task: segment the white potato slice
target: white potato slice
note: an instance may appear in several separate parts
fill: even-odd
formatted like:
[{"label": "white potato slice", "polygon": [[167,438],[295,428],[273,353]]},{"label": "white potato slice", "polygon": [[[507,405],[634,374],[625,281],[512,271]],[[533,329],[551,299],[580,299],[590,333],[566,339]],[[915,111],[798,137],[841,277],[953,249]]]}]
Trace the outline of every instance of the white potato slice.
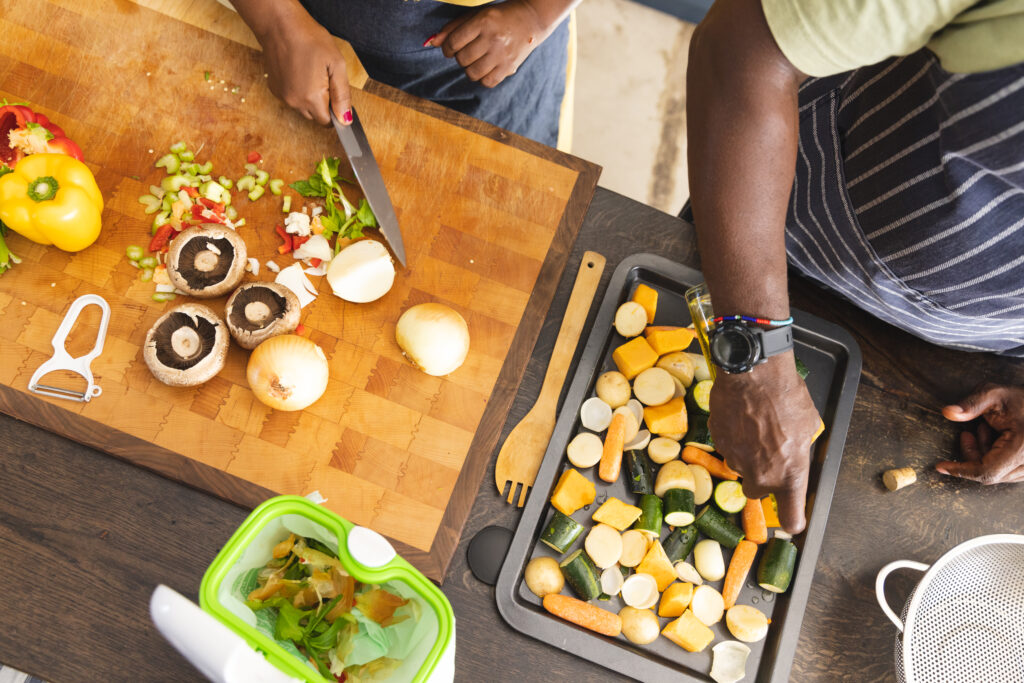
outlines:
[{"label": "white potato slice", "polygon": [[693,492],[695,488],[694,478],[686,463],[681,460],[671,460],[660,468],[656,477],[654,491],[656,496],[663,498],[669,489],[684,489]]},{"label": "white potato slice", "polygon": [[694,501],[695,505],[701,505],[707,502],[711,498],[713,490],[713,485],[711,476],[707,469],[701,465],[693,464],[688,464],[688,467],[693,475],[695,485],[694,494]]},{"label": "white potato slice", "polygon": [[702,381],[712,379],[710,369],[707,361],[702,353],[696,353],[684,352],[691,359],[694,365],[694,373],[693,377],[695,381]]},{"label": "white potato slice", "polygon": [[643,371],[633,380],[633,393],[642,404],[649,406],[659,406],[671,400],[675,392],[675,386],[672,375],[663,368],[654,367]]},{"label": "white potato slice", "polygon": [[712,667],[709,676],[717,683],[737,683],[744,678],[746,662],[750,653],[750,648],[743,644],[736,641],[724,641],[712,647],[713,657]]},{"label": "white potato slice", "polygon": [[652,439],[648,447],[648,454],[653,462],[657,464],[664,464],[679,457],[681,450],[681,445],[675,440],[660,436]]},{"label": "white potato slice", "polygon": [[685,352],[672,352],[662,356],[656,363],[656,367],[664,369],[679,380],[687,388],[693,383],[695,369],[693,359]]},{"label": "white potato slice", "polygon": [[641,304],[631,301],[621,304],[615,313],[614,326],[617,332],[624,337],[634,337],[640,335],[644,330],[647,324],[647,315],[645,310]]},{"label": "white potato slice", "polygon": [[584,402],[581,407],[581,422],[583,427],[594,432],[601,432],[607,429],[612,419],[612,410],[610,406],[598,397],[592,397]]},{"label": "white potato slice", "polygon": [[626,604],[637,609],[648,609],[654,606],[659,599],[658,584],[654,577],[648,574],[638,573],[626,578],[620,592],[621,597]]},{"label": "white potato slice", "polygon": [[685,561],[679,561],[674,564],[675,572],[681,581],[690,583],[696,586],[703,585],[703,579],[694,567],[689,563]]},{"label": "white potato slice", "polygon": [[673,376],[672,378],[675,386],[675,390],[672,398],[676,398],[680,397],[685,398],[686,392],[687,390],[685,386],[677,377]]},{"label": "white potato slice", "polygon": [[657,615],[650,609],[637,609],[627,605],[618,612],[622,623],[622,633],[630,642],[643,645],[653,642],[657,639],[660,633],[660,624]]},{"label": "white potato slice", "polygon": [[724,600],[722,594],[709,585],[703,584],[695,588],[689,606],[695,616],[708,627],[720,622],[724,614]]},{"label": "white potato slice", "polygon": [[624,445],[624,450],[642,450],[648,447],[651,440],[651,433],[647,430],[640,430],[635,437],[635,438]]},{"label": "white potato slice", "polygon": [[584,469],[595,466],[600,460],[603,450],[603,442],[598,435],[588,432],[579,432],[567,446],[567,455],[569,460],[576,468]]},{"label": "white potato slice", "polygon": [[720,544],[712,539],[703,539],[697,543],[694,549],[694,565],[699,574],[707,581],[719,581],[725,576],[725,564]]},{"label": "white potato slice", "polygon": [[637,420],[638,424],[642,424],[644,420],[644,407],[642,403],[634,398],[629,400],[626,405],[633,413]]},{"label": "white potato slice", "polygon": [[636,529],[631,529],[622,533],[622,543],[623,547],[619,562],[620,565],[628,567],[635,567],[641,562],[648,550],[650,540],[648,535]]},{"label": "white potato slice", "polygon": [[602,523],[598,523],[589,532],[584,543],[585,550],[598,568],[605,569],[617,563],[621,556],[623,547],[621,535],[618,531],[609,525]]},{"label": "white potato slice", "polygon": [[632,395],[629,382],[622,373],[615,371],[609,371],[600,375],[596,383],[595,389],[597,396],[614,409],[624,405],[629,401]]},{"label": "white potato slice", "polygon": [[726,625],[732,635],[739,640],[750,643],[759,641],[765,638],[768,632],[769,622],[767,617],[758,609],[748,605],[735,605],[725,612]]},{"label": "white potato slice", "polygon": [[609,596],[615,596],[619,593],[624,582],[624,578],[618,563],[603,570],[600,580],[601,590]]},{"label": "white potato slice", "polygon": [[624,443],[631,441],[638,435],[640,423],[633,412],[628,405],[621,406],[613,411],[613,415],[618,414],[624,415],[626,421],[626,425],[624,437]]}]

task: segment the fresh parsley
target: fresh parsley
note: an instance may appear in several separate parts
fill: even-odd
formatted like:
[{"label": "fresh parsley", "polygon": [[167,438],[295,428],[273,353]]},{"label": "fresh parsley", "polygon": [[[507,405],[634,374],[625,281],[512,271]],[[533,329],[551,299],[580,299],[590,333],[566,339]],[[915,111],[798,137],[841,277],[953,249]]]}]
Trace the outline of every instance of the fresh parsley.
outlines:
[{"label": "fresh parsley", "polygon": [[[323,236],[328,239],[336,235],[340,238],[358,238],[363,236],[363,229],[377,227],[377,220],[365,198],[360,200],[358,206],[353,205],[345,195],[340,183],[350,181],[339,176],[340,159],[336,157],[324,157],[317,165],[313,174],[307,179],[291,183],[290,187],[305,197],[316,197],[325,199],[326,211],[319,217],[324,228]],[[340,244],[336,243],[335,254],[340,248]]]}]

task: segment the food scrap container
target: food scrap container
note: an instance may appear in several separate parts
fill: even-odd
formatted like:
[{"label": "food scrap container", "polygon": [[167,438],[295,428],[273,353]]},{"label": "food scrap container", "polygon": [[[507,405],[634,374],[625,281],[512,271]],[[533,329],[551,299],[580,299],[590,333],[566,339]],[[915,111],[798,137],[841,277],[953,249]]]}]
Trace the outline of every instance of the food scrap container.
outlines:
[{"label": "food scrap container", "polygon": [[273,547],[293,534],[316,539],[335,551],[343,567],[359,583],[371,585],[382,585],[414,603],[415,627],[402,645],[406,651],[399,666],[388,675],[372,680],[386,682],[452,681],[454,671],[455,631],[454,615],[450,604],[439,588],[397,554],[385,538],[372,530],[358,526],[307,499],[296,496],[281,496],[270,499],[258,507],[234,533],[206,571],[200,587],[200,604],[203,610],[236,634],[287,677],[311,683],[337,683],[324,677],[292,647],[290,652],[282,642],[274,639],[274,623],[265,610],[259,615],[246,605],[243,585],[254,569],[262,568],[272,556]]}]

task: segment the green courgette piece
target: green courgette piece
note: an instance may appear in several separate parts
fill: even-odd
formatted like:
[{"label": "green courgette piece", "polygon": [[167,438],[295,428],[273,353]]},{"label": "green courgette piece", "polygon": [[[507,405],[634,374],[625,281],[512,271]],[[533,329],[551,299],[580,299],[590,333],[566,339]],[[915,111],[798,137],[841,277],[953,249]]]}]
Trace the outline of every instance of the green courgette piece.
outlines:
[{"label": "green courgette piece", "polygon": [[663,548],[670,561],[674,564],[679,561],[686,560],[692,552],[698,537],[698,531],[695,525],[678,527],[672,531],[663,544]]},{"label": "green courgette piece", "polygon": [[676,527],[684,527],[690,525],[694,522],[694,492],[686,489],[673,488],[666,491],[662,503],[664,523]]},{"label": "green courgette piece", "polygon": [[805,380],[809,373],[810,372],[806,365],[798,358],[794,356],[795,359],[796,371],[802,380]]},{"label": "green courgette piece", "polygon": [[561,554],[567,551],[582,533],[585,527],[556,509],[541,535],[539,540]]},{"label": "green courgette piece", "polygon": [[688,416],[692,416],[696,414],[702,414],[707,415],[710,411],[710,395],[713,384],[713,380],[703,380],[693,384],[686,396],[685,402],[688,410]]},{"label": "green courgette piece", "polygon": [[782,593],[787,590],[791,582],[794,572],[797,554],[797,547],[788,540],[774,537],[767,542],[758,568],[757,577],[758,584],[766,590],[777,593]]},{"label": "green courgette piece", "polygon": [[581,600],[588,601],[598,597],[602,592],[600,585],[598,570],[592,561],[582,548],[573,552],[559,565],[567,583]]},{"label": "green courgette piece", "polygon": [[709,415],[704,413],[696,412],[689,416],[689,425],[688,430],[684,438],[684,444],[697,447],[709,452],[714,452],[714,443],[708,423]]},{"label": "green courgette piece", "polygon": [[726,480],[718,483],[715,488],[713,497],[716,505],[724,512],[729,513],[738,513],[742,511],[746,504],[747,500],[742,490],[742,484],[737,481],[733,481]]},{"label": "green courgette piece", "polygon": [[735,548],[739,541],[745,537],[744,532],[723,515],[718,509],[711,505],[706,505],[696,517],[695,524],[702,534],[717,541],[724,547]]},{"label": "green courgette piece", "polygon": [[654,494],[654,479],[653,464],[643,450],[628,450],[625,455],[629,477],[628,485],[632,493],[639,495],[648,494]]},{"label": "green courgette piece", "polygon": [[650,538],[656,539],[660,537],[663,519],[662,514],[662,500],[658,497],[652,494],[645,494],[641,496],[639,504],[642,513],[632,527],[640,531]]}]

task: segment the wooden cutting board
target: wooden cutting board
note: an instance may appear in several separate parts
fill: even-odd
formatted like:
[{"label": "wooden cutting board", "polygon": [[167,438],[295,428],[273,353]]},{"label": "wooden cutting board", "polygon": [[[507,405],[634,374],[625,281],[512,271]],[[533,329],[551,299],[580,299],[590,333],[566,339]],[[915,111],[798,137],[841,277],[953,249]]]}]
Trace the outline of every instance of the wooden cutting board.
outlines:
[{"label": "wooden cutting board", "polygon": [[[262,153],[264,170],[289,182],[308,176],[322,155],[344,156],[333,132],[304,120],[269,94],[259,53],[224,27],[240,20],[226,10],[204,5],[217,33],[132,2],[96,0],[4,1],[0,21],[0,97],[29,103],[55,120],[79,143],[106,199],[101,238],[84,252],[69,254],[10,235],[7,243],[24,262],[0,277],[0,410],[242,505],[253,506],[275,493],[322,493],[329,509],[392,538],[399,552],[433,579],[442,580],[600,172],[598,167],[370,81],[352,94],[397,210],[409,260],[385,298],[364,306],[342,302],[319,277],[319,298],[303,310],[302,323],[329,358],[331,379],[325,396],[304,412],[274,412],[255,400],[244,378],[248,353],[233,344],[224,371],[200,388],[170,388],[152,379],[140,352],[147,331],[160,315],[184,300],[163,304],[151,301],[152,284],[142,282],[124,254],[127,245],[148,243],[150,219],[136,199],[164,175],[152,163],[179,139],[200,150],[196,160],[214,163],[214,174],[239,178],[249,150]],[[87,293],[103,296],[113,309],[104,351],[91,367],[104,393],[89,403],[43,398],[26,391],[30,376],[52,353],[50,341],[72,300]],[[394,340],[394,323],[405,308],[424,301],[444,301],[468,320],[472,348],[464,366],[446,378],[428,377],[405,361]],[[247,224],[238,230],[253,256],[287,266],[293,259],[277,255],[274,225],[282,220],[280,198],[269,195],[253,204],[236,192],[234,204]],[[84,315],[67,346],[76,356],[91,347],[99,315]],[[272,280],[267,269],[247,280]],[[224,298],[206,302],[222,312]],[[73,378],[46,378],[73,387]]]}]

